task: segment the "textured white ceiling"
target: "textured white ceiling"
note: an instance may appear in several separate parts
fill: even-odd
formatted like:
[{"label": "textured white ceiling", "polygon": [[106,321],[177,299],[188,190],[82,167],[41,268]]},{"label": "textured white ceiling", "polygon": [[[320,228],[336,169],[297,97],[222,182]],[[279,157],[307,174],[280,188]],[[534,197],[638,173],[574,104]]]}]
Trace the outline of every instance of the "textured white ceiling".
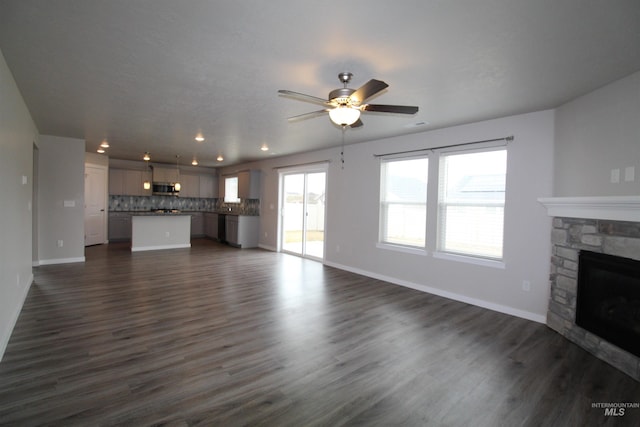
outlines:
[{"label": "textured white ceiling", "polygon": [[[41,134],[87,139],[87,151],[94,151],[103,139],[110,141],[109,157],[137,160],[148,150],[154,162],[175,162],[176,153],[187,164],[195,154],[204,166],[221,166],[215,159],[219,153],[226,157],[222,165],[340,145],[341,132],[326,116],[290,123],[285,118],[319,109],[316,105],[277,95],[280,88],[322,97],[340,86],[337,73],[350,70],[355,76],[349,87],[357,88],[373,77],[387,82],[390,87],[374,99],[376,103],[420,106],[416,116],[364,113],[364,127],[346,130],[347,144],[554,107],[640,69],[640,0],[397,0],[393,1],[357,0],[343,1],[255,0],[230,1],[177,0],[0,0],[0,47]],[[199,131],[207,138],[202,144],[193,140]],[[259,151],[264,142],[271,148],[269,152]]]}]

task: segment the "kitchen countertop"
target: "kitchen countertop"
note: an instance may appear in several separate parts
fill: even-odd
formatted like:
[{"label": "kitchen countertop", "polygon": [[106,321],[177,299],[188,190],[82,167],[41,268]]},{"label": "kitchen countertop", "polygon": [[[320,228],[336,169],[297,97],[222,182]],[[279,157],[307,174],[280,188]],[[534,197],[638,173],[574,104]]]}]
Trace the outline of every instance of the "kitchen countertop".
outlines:
[{"label": "kitchen countertop", "polygon": [[109,211],[109,213],[119,213],[140,216],[167,215],[191,215],[195,213],[212,213],[222,215],[249,216],[260,216],[258,215],[252,215],[241,213],[234,211],[223,210],[211,211],[182,211],[176,210],[165,212],[166,211],[146,210],[135,210],[133,211]]}]

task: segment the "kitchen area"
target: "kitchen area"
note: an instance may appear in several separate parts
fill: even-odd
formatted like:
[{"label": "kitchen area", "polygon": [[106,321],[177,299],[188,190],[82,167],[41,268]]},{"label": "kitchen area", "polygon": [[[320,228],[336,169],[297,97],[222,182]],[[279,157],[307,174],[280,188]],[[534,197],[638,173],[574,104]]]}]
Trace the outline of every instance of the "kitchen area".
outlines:
[{"label": "kitchen area", "polygon": [[108,222],[108,242],[131,242],[131,251],[170,249],[190,246],[190,240],[196,238],[208,238],[238,248],[253,248],[258,246],[260,205],[260,171],[252,170],[239,171],[230,175],[218,176],[215,170],[209,168],[181,167],[159,164],[149,165],[145,163],[110,159],[109,169]]}]

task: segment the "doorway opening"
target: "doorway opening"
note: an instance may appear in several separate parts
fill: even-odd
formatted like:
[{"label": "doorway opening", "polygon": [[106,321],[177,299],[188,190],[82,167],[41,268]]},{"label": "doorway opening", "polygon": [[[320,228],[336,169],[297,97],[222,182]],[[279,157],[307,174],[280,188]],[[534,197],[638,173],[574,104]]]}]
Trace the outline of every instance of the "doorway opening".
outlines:
[{"label": "doorway opening", "polygon": [[279,251],[317,260],[324,261],[327,164],[322,164],[311,167],[292,169],[280,172],[280,198]]}]

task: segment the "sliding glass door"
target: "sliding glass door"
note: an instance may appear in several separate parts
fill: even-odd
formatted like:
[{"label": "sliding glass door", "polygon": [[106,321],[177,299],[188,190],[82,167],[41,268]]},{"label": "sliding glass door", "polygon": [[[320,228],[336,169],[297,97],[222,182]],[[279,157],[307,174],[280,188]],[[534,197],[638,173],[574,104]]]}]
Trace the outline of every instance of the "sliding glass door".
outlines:
[{"label": "sliding glass door", "polygon": [[326,170],[320,170],[317,168],[306,171],[281,172],[281,219],[280,228],[281,232],[280,239],[282,251],[316,259],[324,259],[325,205]]}]

